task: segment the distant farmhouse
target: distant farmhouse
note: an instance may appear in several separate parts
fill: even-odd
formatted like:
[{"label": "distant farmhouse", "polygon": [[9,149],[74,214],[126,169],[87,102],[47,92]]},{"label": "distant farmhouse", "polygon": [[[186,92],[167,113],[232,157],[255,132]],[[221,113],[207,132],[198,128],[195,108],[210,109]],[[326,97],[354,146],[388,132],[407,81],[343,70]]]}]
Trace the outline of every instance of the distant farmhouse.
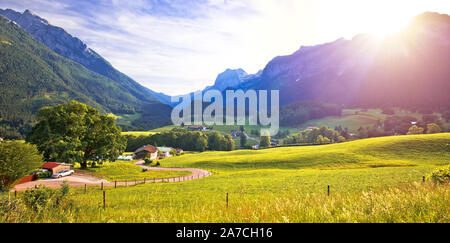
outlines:
[{"label": "distant farmhouse", "polygon": [[188,130],[193,131],[205,131],[207,130],[206,126],[196,125],[192,125],[194,126],[190,126],[189,125]]},{"label": "distant farmhouse", "polygon": [[133,160],[133,156],[129,155],[121,155],[116,159],[119,160],[127,161],[131,161]]},{"label": "distant farmhouse", "polygon": [[169,153],[174,149],[170,147],[157,147],[157,148],[160,152],[162,158],[165,158],[173,156]]},{"label": "distant farmhouse", "polygon": [[237,137],[241,136],[242,132],[240,131],[232,130],[230,133],[231,136],[233,137]]},{"label": "distant farmhouse", "polygon": [[135,159],[143,159],[148,157],[148,158],[152,160],[157,159],[158,153],[158,149],[154,146],[150,145],[146,145],[142,147],[137,149],[134,153],[135,155]]}]

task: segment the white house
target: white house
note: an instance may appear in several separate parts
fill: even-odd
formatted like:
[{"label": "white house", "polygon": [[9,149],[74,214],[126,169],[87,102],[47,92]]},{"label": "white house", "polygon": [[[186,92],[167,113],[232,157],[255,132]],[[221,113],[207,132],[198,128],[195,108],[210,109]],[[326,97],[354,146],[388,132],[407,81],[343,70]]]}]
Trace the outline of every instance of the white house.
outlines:
[{"label": "white house", "polygon": [[174,149],[170,147],[157,147],[157,148],[160,152],[162,156],[163,157],[165,158],[173,156],[169,153]]},{"label": "white house", "polygon": [[131,161],[133,160],[133,156],[131,155],[120,155],[117,160]]}]

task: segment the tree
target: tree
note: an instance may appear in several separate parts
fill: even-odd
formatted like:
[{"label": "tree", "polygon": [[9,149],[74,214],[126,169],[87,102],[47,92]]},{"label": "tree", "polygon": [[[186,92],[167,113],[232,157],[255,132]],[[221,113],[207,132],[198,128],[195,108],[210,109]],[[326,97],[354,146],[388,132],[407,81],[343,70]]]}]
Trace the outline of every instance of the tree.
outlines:
[{"label": "tree", "polygon": [[410,135],[423,134],[424,129],[415,125],[414,125],[410,127],[407,133],[407,135]]},{"label": "tree", "polygon": [[70,163],[79,162],[82,168],[87,168],[87,161],[114,160],[124,151],[126,144],[126,138],[121,135],[121,129],[115,123],[114,119],[105,115],[100,115],[96,109],[79,102],[72,100],[71,103],[58,105],[53,107],[44,107],[39,110],[37,115],[38,123],[33,127],[26,140],[32,144],[36,144],[39,150],[43,152],[45,160],[60,161]]},{"label": "tree", "polygon": [[365,129],[362,127],[361,127],[357,130],[358,134],[358,137],[362,139],[367,138],[368,138],[368,133],[367,129]]},{"label": "tree", "polygon": [[439,127],[440,126],[434,123],[430,123],[428,124],[427,125],[427,134],[438,133],[442,132],[441,128]]},{"label": "tree", "polygon": [[271,143],[270,142],[270,136],[261,136],[260,139],[260,147],[270,147]]},{"label": "tree", "polygon": [[422,120],[423,122],[428,123],[432,123],[438,120],[437,116],[430,114],[425,114],[424,116],[423,114]]},{"label": "tree", "polygon": [[227,151],[232,151],[234,149],[235,145],[235,143],[231,136],[231,135],[228,134],[224,136],[226,144],[225,149]]},{"label": "tree", "polygon": [[323,144],[324,142],[324,137],[322,135],[318,135],[315,141],[314,140],[314,144]]},{"label": "tree", "polygon": [[450,120],[450,111],[447,111],[443,113],[442,116],[448,123]]},{"label": "tree", "polygon": [[38,168],[43,164],[43,159],[41,154],[37,150],[36,146],[29,144],[16,141],[8,141],[0,143],[0,190],[4,191],[10,189],[13,184],[18,180],[29,173]]},{"label": "tree", "polygon": [[241,147],[245,147],[247,142],[247,138],[245,134],[242,132],[240,136],[240,141]]}]

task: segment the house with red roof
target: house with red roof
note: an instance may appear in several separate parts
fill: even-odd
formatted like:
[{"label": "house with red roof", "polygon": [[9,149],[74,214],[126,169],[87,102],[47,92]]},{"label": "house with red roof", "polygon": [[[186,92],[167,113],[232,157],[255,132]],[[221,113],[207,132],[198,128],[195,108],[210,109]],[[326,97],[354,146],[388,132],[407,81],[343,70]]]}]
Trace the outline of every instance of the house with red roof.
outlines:
[{"label": "house with red roof", "polygon": [[51,171],[53,175],[57,173],[64,170],[69,170],[71,169],[71,165],[69,164],[54,162],[45,162],[41,167],[41,169],[45,169]]},{"label": "house with red roof", "polygon": [[158,155],[158,149],[154,146],[150,145],[146,145],[142,147],[137,149],[134,153],[135,155],[135,159],[141,159],[148,158],[152,160],[156,159]]}]

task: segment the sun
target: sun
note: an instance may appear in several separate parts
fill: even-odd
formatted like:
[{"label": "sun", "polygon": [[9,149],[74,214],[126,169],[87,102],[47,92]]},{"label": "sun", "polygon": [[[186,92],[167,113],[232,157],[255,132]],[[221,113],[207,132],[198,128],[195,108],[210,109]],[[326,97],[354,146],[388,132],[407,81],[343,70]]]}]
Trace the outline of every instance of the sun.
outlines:
[{"label": "sun", "polygon": [[321,39],[332,40],[340,37],[351,38],[356,35],[361,33],[373,35],[382,38],[395,33],[402,31],[415,16],[423,12],[418,6],[410,4],[404,1],[389,1],[385,0],[373,1],[348,0],[346,1],[326,1],[317,11],[316,33]]},{"label": "sun", "polygon": [[378,37],[385,37],[389,35],[398,33],[405,29],[412,18],[412,16],[404,15],[398,13],[395,15],[391,15],[387,14],[380,18],[374,19],[370,19],[366,20],[365,26],[360,28],[365,29],[368,34],[374,35]]}]

